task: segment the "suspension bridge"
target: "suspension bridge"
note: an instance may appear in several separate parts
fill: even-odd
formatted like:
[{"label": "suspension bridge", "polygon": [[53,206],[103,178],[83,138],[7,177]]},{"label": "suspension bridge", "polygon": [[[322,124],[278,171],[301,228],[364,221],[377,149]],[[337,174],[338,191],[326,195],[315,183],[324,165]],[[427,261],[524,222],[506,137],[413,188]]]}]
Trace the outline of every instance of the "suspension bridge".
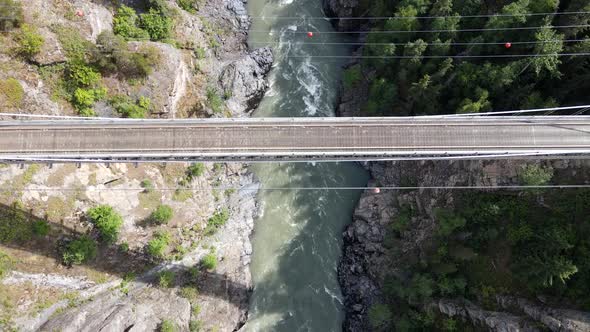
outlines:
[{"label": "suspension bridge", "polygon": [[426,159],[470,159],[487,158],[494,159],[522,157],[547,158],[590,155],[590,116],[501,116],[455,117],[430,117],[312,118],[244,118],[222,119],[142,120],[125,119],[97,120],[23,120],[0,121],[0,160],[4,162],[137,162],[206,161],[225,162],[290,161],[360,161]]}]

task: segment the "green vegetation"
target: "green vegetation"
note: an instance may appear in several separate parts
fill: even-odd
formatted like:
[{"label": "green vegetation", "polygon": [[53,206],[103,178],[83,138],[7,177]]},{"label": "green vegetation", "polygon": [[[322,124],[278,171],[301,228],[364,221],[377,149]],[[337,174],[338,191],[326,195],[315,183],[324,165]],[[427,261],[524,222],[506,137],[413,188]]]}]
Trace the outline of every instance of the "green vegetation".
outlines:
[{"label": "green vegetation", "polygon": [[161,332],[175,332],[177,331],[177,327],[176,326],[172,321],[168,320],[163,320],[160,325],[159,330]]},{"label": "green vegetation", "polygon": [[9,208],[4,208],[0,209],[0,243],[22,243],[31,239],[33,235],[32,222],[24,211],[22,211],[23,207],[21,203],[17,201]]},{"label": "green vegetation", "polygon": [[203,330],[203,322],[199,320],[191,320],[189,323],[189,331],[192,332],[199,332]]},{"label": "green vegetation", "polygon": [[48,235],[50,230],[50,227],[49,223],[44,220],[39,220],[32,223],[32,233],[38,236],[44,236]]},{"label": "green vegetation", "polygon": [[553,169],[549,168],[544,168],[538,165],[526,165],[519,171],[518,175],[520,180],[522,184],[530,186],[537,186],[546,185],[550,181],[553,176]]},{"label": "green vegetation", "polygon": [[169,270],[161,271],[158,275],[158,283],[160,287],[168,288],[174,286],[174,284],[176,276],[174,272]]},{"label": "green vegetation", "polygon": [[226,223],[229,218],[229,211],[225,208],[220,211],[218,211],[214,214],[208,219],[206,229],[205,227],[204,234],[207,235],[212,235],[216,233],[218,229],[222,227]]},{"label": "green vegetation", "polygon": [[357,83],[361,81],[362,77],[362,71],[360,65],[357,64],[350,67],[345,70],[343,76],[343,83],[345,88],[349,89],[354,87]]},{"label": "green vegetation", "polygon": [[67,265],[81,264],[86,262],[92,259],[96,256],[97,252],[97,246],[96,241],[89,237],[84,235],[67,244],[62,254],[62,259],[64,264]]},{"label": "green vegetation", "polygon": [[12,270],[14,264],[14,260],[11,257],[4,253],[0,251],[0,281],[4,276],[5,278],[6,274]]},{"label": "green vegetation", "polygon": [[[584,66],[586,58],[558,56],[566,53],[589,52],[590,44],[584,40],[590,33],[587,29],[554,27],[588,23],[588,14],[572,15],[540,15],[546,13],[590,10],[590,5],[584,1],[564,1],[500,0],[491,4],[474,1],[454,1],[414,0],[392,1],[378,0],[373,2],[363,1],[357,13],[369,16],[396,16],[396,19],[374,21],[363,50],[363,55],[373,57],[361,60],[360,71],[353,66],[344,73],[344,87],[352,89],[359,76],[369,80],[369,95],[362,111],[364,115],[413,115],[479,112],[542,107],[552,105],[572,105],[583,103],[590,83],[584,79],[590,70]],[[518,54],[540,55],[529,59],[520,57],[451,58],[456,55],[473,56],[503,56]],[[513,16],[474,17],[468,18],[463,16],[495,13]],[[380,30],[404,31],[403,33],[387,34],[376,32]],[[579,42],[563,42],[572,37],[581,38]],[[466,29],[491,29],[488,31],[458,31]],[[501,29],[510,27],[525,28],[518,31]],[[439,18],[424,20],[421,16],[433,16]],[[509,50],[503,45],[511,41],[512,46]],[[569,79],[558,82],[557,77]],[[419,33],[434,30],[439,32]],[[477,45],[472,43],[489,43]]]},{"label": "green vegetation", "polygon": [[145,189],[144,190],[145,193],[149,193],[154,190],[154,186],[151,180],[149,179],[145,179],[141,181],[140,186]]},{"label": "green vegetation", "polygon": [[8,31],[12,29],[20,27],[24,21],[23,10],[20,2],[16,2],[13,0],[0,0],[0,31]]},{"label": "green vegetation", "polygon": [[171,239],[169,234],[166,232],[158,232],[154,234],[154,237],[147,243],[146,252],[151,256],[155,258],[160,259],[164,258],[165,252],[168,248]]},{"label": "green vegetation", "polygon": [[118,8],[113,20],[113,30],[115,34],[129,40],[137,40],[150,39],[155,41],[169,38],[173,27],[173,20],[170,12],[161,1],[149,1],[150,7],[147,12],[138,16],[134,9],[123,5]]},{"label": "green vegetation", "polygon": [[177,0],[177,4],[184,10],[189,12],[193,14],[197,12],[204,3],[204,0]]},{"label": "green vegetation", "polygon": [[128,96],[119,95],[112,98],[110,102],[116,112],[120,114],[124,117],[131,118],[145,118],[150,109],[151,102],[149,98],[142,96],[140,96],[136,101],[132,101]]},{"label": "green vegetation", "polygon": [[118,236],[119,230],[123,223],[123,220],[120,214],[115,211],[111,206],[105,205],[102,205],[89,209],[87,214],[90,221],[94,224],[98,231],[102,240],[108,243],[112,243],[116,241]]},{"label": "green vegetation", "polygon": [[166,205],[159,205],[152,213],[150,216],[150,220],[154,223],[159,225],[166,224],[172,219],[173,215],[173,210],[170,206]]},{"label": "green vegetation", "polygon": [[388,306],[381,304],[375,304],[369,308],[368,315],[369,321],[372,327],[378,330],[386,326],[391,322],[393,316]]},{"label": "green vegetation", "polygon": [[24,98],[24,90],[19,81],[14,78],[9,78],[5,80],[0,80],[0,105],[3,105],[5,107],[13,107],[17,108],[20,107]]},{"label": "green vegetation", "polygon": [[185,298],[189,300],[191,303],[195,301],[196,301],[197,298],[199,293],[197,288],[193,286],[185,286],[180,289],[180,296]]},{"label": "green vegetation", "polygon": [[124,38],[116,35],[110,32],[102,32],[97,39],[97,44],[101,51],[107,54],[96,59],[96,64],[104,73],[116,73],[122,75],[127,78],[134,79],[147,77],[152,73],[154,68],[161,62],[161,53],[156,47],[149,45],[141,45],[138,50],[134,52],[130,50]]},{"label": "green vegetation", "polygon": [[16,52],[20,55],[30,60],[34,56],[39,53],[45,41],[43,37],[39,34],[36,27],[27,24],[23,24],[18,32],[15,33],[14,38],[18,45]]},{"label": "green vegetation", "polygon": [[224,102],[223,100],[216,89],[212,87],[208,87],[206,93],[206,95],[209,108],[210,107],[214,114],[219,114],[223,112],[224,108]]},{"label": "green vegetation", "polygon": [[215,254],[214,253],[210,253],[206,255],[201,259],[200,263],[203,268],[207,270],[213,270],[216,268],[217,264],[217,258]]}]

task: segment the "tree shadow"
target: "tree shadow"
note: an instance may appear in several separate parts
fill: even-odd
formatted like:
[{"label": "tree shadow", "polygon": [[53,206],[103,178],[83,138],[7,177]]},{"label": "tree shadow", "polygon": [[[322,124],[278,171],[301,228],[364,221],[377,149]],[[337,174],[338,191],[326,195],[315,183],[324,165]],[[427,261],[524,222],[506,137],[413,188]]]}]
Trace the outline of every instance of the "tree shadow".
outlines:
[{"label": "tree shadow", "polygon": [[[9,248],[44,256],[60,262],[64,248],[71,241],[88,233],[66,226],[48,221],[18,207],[0,204],[0,245]],[[118,245],[110,245],[98,242],[98,250],[95,258],[81,265],[96,271],[103,272],[123,278],[130,275],[139,276],[134,280],[153,285],[158,285],[158,271],[153,269],[159,262],[154,261],[150,256],[141,249],[122,250]],[[230,280],[227,276],[213,272],[201,272],[196,281],[201,294],[224,299],[241,308],[248,306],[237,294],[250,293],[250,287]],[[179,265],[172,265],[170,269],[178,274],[176,285],[180,286],[189,280],[184,276],[189,268]],[[36,235],[33,230],[36,223],[47,223],[50,229],[47,235]],[[98,239],[98,235],[90,232],[91,238]]]}]

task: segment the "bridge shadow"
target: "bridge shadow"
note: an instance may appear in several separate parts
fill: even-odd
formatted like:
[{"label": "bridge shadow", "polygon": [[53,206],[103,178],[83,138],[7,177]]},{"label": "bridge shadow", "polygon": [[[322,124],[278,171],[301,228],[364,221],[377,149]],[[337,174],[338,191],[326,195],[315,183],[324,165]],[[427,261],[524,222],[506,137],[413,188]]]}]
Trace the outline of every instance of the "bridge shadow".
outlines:
[{"label": "bridge shadow", "polygon": [[[82,264],[69,267],[62,264],[61,259],[65,246],[71,241],[83,235],[87,235],[96,240],[99,235],[92,231],[88,232],[49,221],[21,208],[0,204],[0,248],[14,249],[24,254],[23,260],[27,266],[35,270],[59,270],[65,268],[71,269],[74,274],[78,274],[76,270],[82,267],[122,278],[136,276],[135,281],[157,286],[159,282],[158,274],[153,269],[159,262],[153,260],[141,249],[122,250],[117,244],[110,245],[98,242],[98,248],[96,257]],[[189,283],[197,286],[200,294],[224,299],[241,308],[248,307],[241,297],[234,295],[246,292],[250,292],[250,288],[243,284],[232,281],[227,276],[213,272],[202,271],[197,277],[189,277],[188,268],[173,265],[170,269],[176,272],[175,286],[181,286]],[[47,223],[50,231],[45,235],[34,235],[33,228],[36,223]],[[45,256],[48,260],[28,259],[27,254]],[[79,275],[86,274],[81,269]]]}]

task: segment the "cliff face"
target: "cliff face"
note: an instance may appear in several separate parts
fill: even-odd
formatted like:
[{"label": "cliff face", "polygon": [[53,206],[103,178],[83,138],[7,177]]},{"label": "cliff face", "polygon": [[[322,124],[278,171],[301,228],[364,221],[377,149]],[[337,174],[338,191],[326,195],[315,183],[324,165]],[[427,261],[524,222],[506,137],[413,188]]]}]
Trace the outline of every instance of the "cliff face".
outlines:
[{"label": "cliff face", "polygon": [[[188,331],[191,320],[195,328],[229,331],[239,328],[246,320],[251,284],[249,266],[252,249],[249,240],[258,208],[255,199],[257,183],[244,165],[204,164],[203,173],[186,183],[187,164],[156,165],[152,164],[131,165],[123,164],[74,166],[70,165],[0,165],[0,183],[15,190],[0,194],[0,208],[15,207],[30,220],[45,220],[50,226],[50,234],[41,238],[27,239],[16,244],[0,242],[0,259],[4,253],[11,258],[10,272],[2,270],[0,284],[0,298],[15,305],[0,308],[0,329],[14,327],[24,331],[46,330],[81,331],[137,331],[156,330],[165,319],[182,331]],[[249,51],[245,43],[250,22],[246,15],[245,0],[208,0],[199,2],[198,12],[190,13],[181,9],[175,1],[164,1],[175,13],[172,42],[132,41],[127,43],[130,52],[153,46],[159,54],[160,60],[147,77],[136,80],[123,79],[119,73],[103,74],[100,83],[112,95],[149,98],[151,105],[147,117],[158,118],[247,116],[258,105],[268,86],[266,78],[274,59],[269,48]],[[72,115],[76,112],[72,104],[63,98],[54,73],[69,60],[63,37],[58,36],[59,31],[76,31],[86,42],[95,43],[100,32],[111,31],[114,8],[109,1],[71,0],[31,0],[22,2],[26,23],[35,27],[45,41],[39,53],[29,60],[20,59],[8,51],[16,45],[13,39],[0,37],[7,47],[0,48],[0,80],[16,79],[23,91],[22,100],[6,106],[0,97],[0,108],[18,113],[56,115]],[[87,209],[102,204],[111,205],[125,219],[117,243],[100,248],[96,260],[67,268],[60,263],[60,254],[64,244],[80,234],[89,233],[96,236],[85,216]],[[171,238],[164,263],[150,258],[144,247],[158,232],[167,232]],[[149,216],[160,203],[172,207],[175,216],[167,225],[149,225]],[[227,220],[211,235],[207,235],[210,217],[227,210]],[[100,101],[93,106],[98,116],[119,116],[110,102]],[[215,269],[197,272],[202,257],[213,254],[218,259]],[[174,272],[172,285],[161,287],[159,277],[162,271]],[[218,187],[248,187],[248,191],[214,190]],[[222,106],[214,110],[211,93],[215,93]],[[147,180],[154,190],[137,189]],[[122,1],[130,6],[138,1]],[[169,190],[183,186],[181,191]]]}]

